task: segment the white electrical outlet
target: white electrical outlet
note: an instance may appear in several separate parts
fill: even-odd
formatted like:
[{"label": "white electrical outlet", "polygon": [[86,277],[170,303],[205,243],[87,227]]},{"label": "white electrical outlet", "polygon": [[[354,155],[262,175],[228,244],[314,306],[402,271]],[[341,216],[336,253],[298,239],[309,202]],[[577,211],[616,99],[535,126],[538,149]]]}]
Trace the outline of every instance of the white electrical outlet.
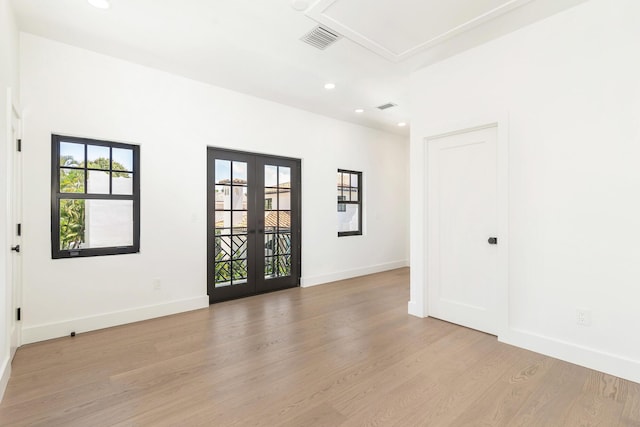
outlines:
[{"label": "white electrical outlet", "polygon": [[577,309],[576,314],[576,321],[578,325],[585,326],[591,326],[591,311],[588,309]]},{"label": "white electrical outlet", "polygon": [[157,278],[153,280],[153,289],[157,291],[161,290],[162,288],[162,284],[160,279],[158,278]]}]

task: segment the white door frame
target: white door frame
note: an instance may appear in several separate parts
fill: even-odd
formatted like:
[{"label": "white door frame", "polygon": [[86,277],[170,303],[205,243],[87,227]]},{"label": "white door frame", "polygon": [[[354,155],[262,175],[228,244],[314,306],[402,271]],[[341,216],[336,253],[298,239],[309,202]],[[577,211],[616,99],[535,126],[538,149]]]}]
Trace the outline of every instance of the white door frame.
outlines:
[{"label": "white door frame", "polygon": [[423,302],[423,308],[425,316],[429,316],[429,303],[428,298],[430,286],[427,273],[428,241],[428,197],[427,193],[428,189],[428,144],[432,141],[440,138],[495,126],[497,127],[497,205],[498,216],[497,220],[498,228],[497,232],[498,242],[498,270],[497,285],[498,299],[496,304],[498,321],[497,328],[498,338],[508,335],[509,319],[509,235],[509,209],[508,196],[509,186],[508,139],[509,133],[508,129],[509,121],[507,113],[498,114],[494,113],[466,120],[429,127],[423,140],[424,156],[423,160],[424,182],[424,223],[423,248],[424,258],[422,276],[424,281]]},{"label": "white door frame", "polygon": [[[22,168],[16,168],[17,162],[21,162],[16,146],[16,139],[22,138],[22,120],[20,109],[11,89],[7,87],[7,167],[7,222],[6,226],[8,244],[15,246],[18,239],[16,232],[16,215],[22,215],[21,194],[19,200],[20,206],[16,205],[15,193],[21,191],[22,175]],[[16,350],[22,343],[22,333],[21,323],[16,321],[16,308],[21,306],[22,298],[22,271],[17,272],[17,281],[15,269],[17,263],[21,270],[22,262],[15,263],[14,259],[17,255],[9,250],[7,259],[8,275],[7,287],[11,289],[11,299],[7,302],[9,327],[15,324],[15,328],[8,330],[8,340],[11,352],[9,356],[12,360]],[[11,345],[15,342],[16,346]]]}]

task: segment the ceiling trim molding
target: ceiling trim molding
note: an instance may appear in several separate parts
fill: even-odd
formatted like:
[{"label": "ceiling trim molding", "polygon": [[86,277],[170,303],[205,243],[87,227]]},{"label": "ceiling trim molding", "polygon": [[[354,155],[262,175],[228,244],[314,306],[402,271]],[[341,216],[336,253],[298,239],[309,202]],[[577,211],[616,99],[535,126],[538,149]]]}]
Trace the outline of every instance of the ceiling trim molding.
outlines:
[{"label": "ceiling trim molding", "polygon": [[393,62],[400,62],[420,52],[433,47],[453,37],[470,30],[499,16],[533,1],[534,0],[511,0],[458,26],[452,28],[433,38],[401,52],[395,52],[361,33],[329,16],[326,12],[331,6],[340,0],[319,0],[309,7],[305,13],[308,17],[329,28],[337,32],[344,37]]}]

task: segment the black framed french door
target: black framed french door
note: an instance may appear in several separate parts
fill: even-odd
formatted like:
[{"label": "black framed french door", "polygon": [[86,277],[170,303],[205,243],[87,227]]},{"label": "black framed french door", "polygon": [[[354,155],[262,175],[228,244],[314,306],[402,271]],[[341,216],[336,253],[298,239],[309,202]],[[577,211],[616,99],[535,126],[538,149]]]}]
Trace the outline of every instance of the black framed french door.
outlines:
[{"label": "black framed french door", "polygon": [[208,200],[207,204],[208,214],[207,286],[210,303],[299,286],[300,281],[301,245],[300,221],[301,213],[301,163],[299,159],[263,155],[208,147],[207,159],[208,169]]}]

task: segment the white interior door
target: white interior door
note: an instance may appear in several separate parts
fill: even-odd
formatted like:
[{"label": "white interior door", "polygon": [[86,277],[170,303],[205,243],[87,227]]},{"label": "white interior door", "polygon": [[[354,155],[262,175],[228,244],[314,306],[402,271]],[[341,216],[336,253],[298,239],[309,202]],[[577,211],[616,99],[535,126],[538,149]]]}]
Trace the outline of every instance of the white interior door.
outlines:
[{"label": "white interior door", "polygon": [[498,238],[497,197],[497,127],[493,126],[434,139],[427,141],[428,168],[427,201],[427,268],[429,315],[437,318],[496,335],[498,324],[497,300],[498,278],[498,257],[497,244],[488,242],[490,238]]},{"label": "white interior door", "polygon": [[22,170],[22,157],[17,148],[20,135],[20,118],[17,109],[10,100],[9,111],[11,116],[9,129],[11,145],[11,170],[9,171],[10,213],[9,236],[12,243],[10,270],[11,281],[8,290],[7,301],[11,301],[11,308],[9,312],[9,326],[11,357],[13,357],[17,348],[21,343],[21,330],[17,315],[17,311],[21,304],[22,290],[22,255],[20,248],[22,241]]}]

